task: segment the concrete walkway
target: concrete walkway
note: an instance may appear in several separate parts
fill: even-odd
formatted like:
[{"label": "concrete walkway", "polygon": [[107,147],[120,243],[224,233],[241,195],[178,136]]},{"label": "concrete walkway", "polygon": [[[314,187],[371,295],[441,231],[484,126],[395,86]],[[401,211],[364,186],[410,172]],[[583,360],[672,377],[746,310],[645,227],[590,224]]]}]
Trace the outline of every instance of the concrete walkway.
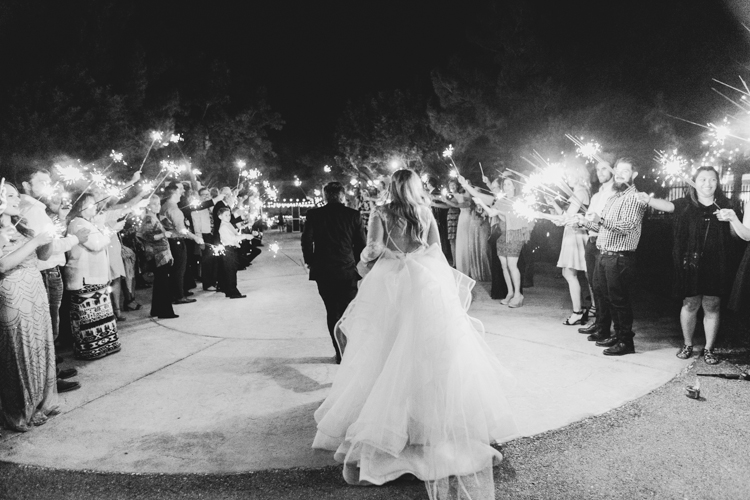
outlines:
[{"label": "concrete walkway", "polygon": [[[25,435],[3,430],[0,440],[0,461],[68,469],[149,473],[226,473],[300,467],[317,468],[334,464],[330,454],[310,449],[315,430],[313,412],[325,397],[336,371],[322,303],[300,260],[299,236],[268,232],[265,250],[252,267],[239,273],[239,288],[249,298],[229,301],[221,293],[197,292],[198,303],[175,306],[179,319],[155,321],[147,317],[148,307],[130,314],[121,326],[122,352],[95,362],[73,362],[79,371],[81,390],[61,395],[63,413]],[[689,365],[674,356],[680,338],[675,320],[661,319],[648,307],[637,316],[636,354],[610,359],[574,328],[560,324],[570,310],[566,284],[554,268],[540,266],[534,287],[527,290],[525,307],[511,310],[488,298],[488,284],[478,284],[470,313],[484,322],[488,341],[504,365],[517,377],[517,386],[509,396],[523,434],[529,437],[609,410],[660,387]],[[278,241],[282,249],[275,257],[267,248],[272,241]],[[148,304],[148,293],[139,300]]]}]

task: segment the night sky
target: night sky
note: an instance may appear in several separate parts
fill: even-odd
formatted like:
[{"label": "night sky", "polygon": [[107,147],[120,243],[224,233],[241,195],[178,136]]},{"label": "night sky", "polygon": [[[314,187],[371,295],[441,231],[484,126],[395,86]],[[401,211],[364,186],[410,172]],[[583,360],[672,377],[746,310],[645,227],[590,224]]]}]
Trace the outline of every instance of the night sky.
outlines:
[{"label": "night sky", "polygon": [[[3,46],[0,62],[17,78],[35,79],[35,73],[64,53],[74,51],[82,38],[93,37],[104,42],[113,65],[121,63],[116,56],[121,47],[138,44],[152,63],[171,56],[188,65],[198,53],[224,59],[232,73],[237,92],[260,85],[266,87],[272,108],[281,114],[286,123],[282,131],[273,133],[274,149],[289,147],[299,150],[332,147],[334,127],[348,99],[356,99],[374,91],[401,88],[431,94],[430,71],[446,65],[450,58],[490,58],[477,42],[504,28],[487,21],[489,10],[499,13],[523,3],[534,21],[530,29],[549,61],[561,62],[564,70],[554,76],[569,88],[580,89],[581,98],[598,91],[619,90],[649,99],[661,93],[674,102],[706,101],[706,108],[722,102],[710,92],[711,78],[735,79],[747,60],[750,37],[727,5],[717,0],[660,0],[616,2],[596,0],[554,1],[369,1],[177,2],[112,0],[67,2],[5,0],[0,7]],[[83,20],[80,13],[95,6],[101,14]],[[109,75],[117,86],[116,69]],[[705,122],[713,117],[691,116]]]}]

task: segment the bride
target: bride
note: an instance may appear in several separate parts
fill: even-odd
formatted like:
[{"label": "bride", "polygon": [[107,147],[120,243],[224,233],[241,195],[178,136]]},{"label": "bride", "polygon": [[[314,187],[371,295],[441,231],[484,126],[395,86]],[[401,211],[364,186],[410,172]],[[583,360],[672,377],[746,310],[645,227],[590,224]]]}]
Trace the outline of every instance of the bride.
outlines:
[{"label": "bride", "polygon": [[369,222],[368,245],[362,253],[360,266],[371,269],[363,279],[357,296],[337,325],[346,337],[345,353],[329,395],[315,413],[318,430],[312,447],[333,451],[336,460],[344,465],[344,479],[351,484],[382,484],[409,473],[424,481],[431,498],[481,499],[494,498],[492,465],[503,457],[492,445],[515,437],[516,429],[504,392],[510,379],[483,339],[483,324],[467,314],[474,281],[450,267],[440,248],[438,229],[418,174],[408,169],[393,173],[389,203],[373,211]]}]

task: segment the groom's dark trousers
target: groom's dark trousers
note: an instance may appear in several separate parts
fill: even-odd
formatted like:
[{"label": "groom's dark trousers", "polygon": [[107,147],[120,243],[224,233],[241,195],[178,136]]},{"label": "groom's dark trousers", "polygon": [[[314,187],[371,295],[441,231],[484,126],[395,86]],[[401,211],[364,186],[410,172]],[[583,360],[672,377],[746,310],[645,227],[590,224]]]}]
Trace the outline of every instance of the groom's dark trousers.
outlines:
[{"label": "groom's dark trousers", "polygon": [[309,280],[316,281],[320,295],[326,307],[328,328],[336,355],[336,360],[340,363],[341,355],[334,334],[335,325],[357,293],[357,282],[360,278],[355,268],[366,243],[360,213],[337,202],[330,202],[323,207],[312,209],[307,212],[305,225],[301,240],[304,260],[310,270]]}]

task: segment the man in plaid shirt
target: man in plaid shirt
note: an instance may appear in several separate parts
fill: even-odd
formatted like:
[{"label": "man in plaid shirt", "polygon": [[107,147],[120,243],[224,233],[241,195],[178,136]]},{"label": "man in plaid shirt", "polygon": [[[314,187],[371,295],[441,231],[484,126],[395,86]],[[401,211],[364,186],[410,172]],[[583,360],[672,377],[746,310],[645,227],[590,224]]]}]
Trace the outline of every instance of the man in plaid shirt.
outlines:
[{"label": "man in plaid shirt", "polygon": [[[596,329],[593,333],[594,338],[598,338],[596,345],[608,348],[603,351],[604,355],[616,356],[634,353],[633,313],[631,299],[633,295],[635,254],[641,234],[642,220],[651,197],[644,193],[638,193],[632,182],[638,176],[631,158],[620,158],[614,165],[614,193],[609,199],[600,214],[589,212],[586,216],[578,215],[573,224],[598,232],[597,247],[600,252],[596,262],[594,283],[597,288],[596,296],[602,298],[597,305]],[[611,337],[610,324],[614,324],[615,334]]]}]

